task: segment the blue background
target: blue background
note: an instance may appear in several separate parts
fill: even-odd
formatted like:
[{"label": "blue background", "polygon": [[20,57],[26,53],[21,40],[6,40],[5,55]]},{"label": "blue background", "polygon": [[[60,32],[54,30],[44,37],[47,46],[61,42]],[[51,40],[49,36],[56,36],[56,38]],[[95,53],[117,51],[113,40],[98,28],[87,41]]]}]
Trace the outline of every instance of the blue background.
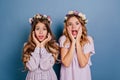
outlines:
[{"label": "blue background", "polygon": [[[52,17],[53,23],[51,27],[54,34],[56,35],[57,39],[61,36],[63,28],[63,22],[65,14],[70,10],[77,10],[82,12],[85,13],[88,19],[89,20],[87,25],[88,33],[94,37],[94,39],[96,55],[92,56],[92,60],[93,64],[91,68],[93,80],[120,80],[120,46],[119,48],[120,42],[120,11],[119,7],[120,0],[0,0],[0,80],[25,80],[26,74],[26,72],[22,72],[23,68],[23,65],[21,59],[23,44],[23,43],[27,41],[30,30],[30,25],[28,21],[28,19],[34,15],[34,14],[39,13],[50,15]],[[59,77],[59,73],[60,65],[56,64],[54,68],[58,77]]]}]

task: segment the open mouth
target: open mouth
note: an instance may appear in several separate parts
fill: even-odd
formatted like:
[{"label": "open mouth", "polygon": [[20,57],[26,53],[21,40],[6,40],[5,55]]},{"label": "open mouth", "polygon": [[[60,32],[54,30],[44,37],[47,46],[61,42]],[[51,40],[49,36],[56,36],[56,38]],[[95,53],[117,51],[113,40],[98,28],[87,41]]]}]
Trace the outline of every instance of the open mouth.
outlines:
[{"label": "open mouth", "polygon": [[45,37],[43,36],[39,36],[38,35],[39,39],[43,39]]},{"label": "open mouth", "polygon": [[72,35],[77,35],[78,31],[76,30],[72,30]]}]

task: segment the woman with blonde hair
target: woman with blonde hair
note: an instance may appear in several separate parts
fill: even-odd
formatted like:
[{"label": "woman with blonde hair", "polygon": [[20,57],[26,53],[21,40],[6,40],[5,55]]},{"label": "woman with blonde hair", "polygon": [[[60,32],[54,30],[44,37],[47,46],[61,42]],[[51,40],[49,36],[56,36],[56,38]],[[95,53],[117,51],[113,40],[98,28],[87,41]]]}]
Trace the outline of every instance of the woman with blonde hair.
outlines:
[{"label": "woman with blonde hair", "polygon": [[60,38],[59,41],[61,50],[60,48],[60,51],[62,64],[61,67],[60,76],[60,80],[91,80],[91,75],[90,71],[91,59],[90,61],[91,55],[95,53],[94,49],[94,45],[93,40],[91,36],[88,36],[86,26],[87,20],[84,14],[80,12],[76,11],[69,11],[68,14],[66,14],[64,22],[64,27],[63,34]]}]

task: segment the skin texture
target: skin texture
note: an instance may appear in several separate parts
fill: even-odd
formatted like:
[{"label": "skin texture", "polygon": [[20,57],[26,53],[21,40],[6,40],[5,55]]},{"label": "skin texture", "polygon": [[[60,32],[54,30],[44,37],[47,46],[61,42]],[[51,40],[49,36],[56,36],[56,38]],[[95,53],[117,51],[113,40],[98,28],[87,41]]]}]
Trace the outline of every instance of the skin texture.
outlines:
[{"label": "skin texture", "polygon": [[[51,40],[51,36],[50,33],[48,33],[46,26],[42,23],[39,22],[36,26],[35,29],[35,31],[33,31],[33,40],[38,47],[44,47],[47,42]],[[47,34],[48,34],[48,35],[47,36]]]},{"label": "skin texture", "polygon": [[82,33],[82,26],[79,20],[75,17],[71,17],[67,22],[67,24],[66,28],[71,41],[69,50],[66,48],[62,47],[61,50],[61,54],[62,64],[63,62],[64,66],[69,67],[71,63],[73,58],[73,53],[76,46],[77,53],[77,56],[80,67],[85,67],[89,60],[90,54],[91,53],[83,53],[83,48],[80,44],[80,41]]}]

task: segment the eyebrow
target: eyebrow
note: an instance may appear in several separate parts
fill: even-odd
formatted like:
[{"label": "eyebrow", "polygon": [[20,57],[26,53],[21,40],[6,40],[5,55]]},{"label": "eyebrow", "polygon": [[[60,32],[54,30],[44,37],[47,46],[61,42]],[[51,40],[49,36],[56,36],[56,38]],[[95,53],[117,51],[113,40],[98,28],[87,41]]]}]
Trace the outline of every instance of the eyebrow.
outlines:
[{"label": "eyebrow", "polygon": [[[42,27],[40,26],[35,26],[38,27]],[[46,26],[42,26],[45,27],[46,29]]]},{"label": "eyebrow", "polygon": [[[70,21],[68,21],[68,23],[73,23]],[[79,21],[75,21],[76,24],[76,22],[81,23]]]}]

